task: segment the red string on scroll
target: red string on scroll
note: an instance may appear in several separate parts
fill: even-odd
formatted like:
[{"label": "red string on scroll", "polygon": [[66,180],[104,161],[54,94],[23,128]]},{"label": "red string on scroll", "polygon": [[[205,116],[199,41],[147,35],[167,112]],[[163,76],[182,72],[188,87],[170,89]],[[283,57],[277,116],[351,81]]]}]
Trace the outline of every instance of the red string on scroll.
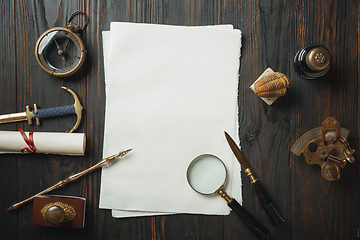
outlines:
[{"label": "red string on scroll", "polygon": [[32,152],[32,153],[36,151],[36,149],[34,145],[33,138],[33,131],[29,132],[29,139],[26,135],[22,128],[19,128],[19,130],[25,142],[29,147],[29,148],[24,147],[26,148],[21,149],[21,152],[24,153],[25,151]]}]

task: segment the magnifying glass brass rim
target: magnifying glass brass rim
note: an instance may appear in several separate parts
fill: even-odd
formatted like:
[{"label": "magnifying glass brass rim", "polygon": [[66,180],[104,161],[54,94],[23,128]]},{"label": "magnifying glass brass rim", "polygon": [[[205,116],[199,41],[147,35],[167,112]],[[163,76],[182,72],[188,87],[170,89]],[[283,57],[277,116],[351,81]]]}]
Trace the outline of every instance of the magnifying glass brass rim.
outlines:
[{"label": "magnifying glass brass rim", "polygon": [[[188,166],[187,171],[187,181],[190,187],[196,192],[203,195],[210,195],[215,193],[219,193],[221,191],[225,184],[227,179],[227,172],[226,167],[223,161],[218,157],[212,154],[201,154],[193,159]],[[213,191],[206,192],[202,191],[194,187],[194,184],[191,184],[190,176],[191,168],[193,168],[194,164],[195,164],[199,161],[205,158],[205,157],[209,157],[214,159],[218,161],[221,165],[223,167],[224,173],[224,178],[218,188],[217,188]]]}]

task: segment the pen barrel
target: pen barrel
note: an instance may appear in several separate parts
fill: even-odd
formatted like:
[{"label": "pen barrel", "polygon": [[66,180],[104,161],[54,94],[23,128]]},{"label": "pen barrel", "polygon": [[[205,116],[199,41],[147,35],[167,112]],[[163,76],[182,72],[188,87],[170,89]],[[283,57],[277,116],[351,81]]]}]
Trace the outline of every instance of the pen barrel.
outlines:
[{"label": "pen barrel", "polygon": [[261,240],[265,238],[268,232],[268,230],[254,218],[255,217],[248,212],[234,199],[232,199],[229,203],[228,201],[228,206],[234,210],[238,215],[243,222],[249,227],[259,240]]},{"label": "pen barrel", "polygon": [[260,202],[269,218],[273,226],[275,227],[281,223],[285,221],[284,220],[278,212],[272,202],[272,200],[265,190],[262,186],[259,180],[256,181],[252,183],[252,187],[254,188],[257,195],[260,201]]}]

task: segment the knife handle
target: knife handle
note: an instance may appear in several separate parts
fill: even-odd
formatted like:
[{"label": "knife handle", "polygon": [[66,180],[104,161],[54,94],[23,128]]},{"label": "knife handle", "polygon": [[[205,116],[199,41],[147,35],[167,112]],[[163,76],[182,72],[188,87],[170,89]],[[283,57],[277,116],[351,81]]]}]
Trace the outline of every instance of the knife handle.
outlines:
[{"label": "knife handle", "polygon": [[33,116],[34,120],[36,118],[42,119],[40,118],[46,118],[60,116],[72,114],[76,114],[75,108],[74,105],[66,105],[68,106],[52,107],[54,108],[39,109],[35,111],[33,111],[34,117]]},{"label": "knife handle", "polygon": [[229,203],[228,201],[228,206],[234,210],[238,215],[243,222],[250,228],[257,237],[260,240],[264,239],[266,236],[268,232],[268,230],[263,226],[248,212],[234,199],[232,199]]},{"label": "knife handle", "polygon": [[262,186],[259,180],[256,180],[256,181],[252,183],[252,187],[254,188],[257,195],[266,213],[270,219],[273,226],[275,227],[281,223],[285,221],[284,220],[278,212],[272,202],[272,200],[265,190]]}]

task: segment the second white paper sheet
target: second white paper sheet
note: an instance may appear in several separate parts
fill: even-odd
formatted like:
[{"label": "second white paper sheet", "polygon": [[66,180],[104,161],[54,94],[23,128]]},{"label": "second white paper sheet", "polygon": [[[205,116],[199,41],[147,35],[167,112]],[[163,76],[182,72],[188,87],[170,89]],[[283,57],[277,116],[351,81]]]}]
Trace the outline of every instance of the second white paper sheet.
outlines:
[{"label": "second white paper sheet", "polygon": [[182,213],[229,214],[229,208],[220,196],[203,196],[193,191],[189,186],[186,179],[187,165],[197,156],[204,153],[214,154],[223,160],[228,170],[228,180],[225,190],[233,197],[240,201],[240,167],[227,144],[224,135],[225,130],[237,140],[237,102],[238,74],[241,40],[241,32],[227,27],[184,27],[147,24],[112,23],[108,39],[104,38],[104,47],[106,82],[106,107],[103,157],[130,148],[134,150],[111,166],[102,170],[100,208],[120,210],[112,215],[131,215],[131,211]]}]

